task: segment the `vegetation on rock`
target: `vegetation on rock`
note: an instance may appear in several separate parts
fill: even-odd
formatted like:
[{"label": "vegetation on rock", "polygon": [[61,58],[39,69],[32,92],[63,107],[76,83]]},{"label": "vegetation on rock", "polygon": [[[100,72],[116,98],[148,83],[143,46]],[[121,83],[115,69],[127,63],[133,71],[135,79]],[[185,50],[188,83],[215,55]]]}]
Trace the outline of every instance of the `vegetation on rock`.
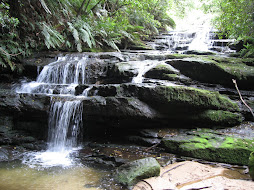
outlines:
[{"label": "vegetation on rock", "polygon": [[120,166],[121,167],[117,168],[115,175],[116,180],[120,183],[126,186],[130,186],[134,185],[140,180],[151,177],[158,176],[160,175],[160,165],[155,158],[150,157],[142,159],[133,161]]},{"label": "vegetation on rock", "polygon": [[252,179],[254,180],[254,152],[253,152],[250,154],[248,166],[249,168],[249,173]]},{"label": "vegetation on rock", "polygon": [[189,132],[188,135],[182,136],[171,137],[167,137],[163,139],[163,144],[169,151],[188,156],[213,161],[229,163],[236,164],[247,165],[249,160],[250,153],[254,150],[253,139],[245,139],[239,138],[232,136],[220,134],[208,129],[201,129],[199,130],[194,130],[193,132]]}]

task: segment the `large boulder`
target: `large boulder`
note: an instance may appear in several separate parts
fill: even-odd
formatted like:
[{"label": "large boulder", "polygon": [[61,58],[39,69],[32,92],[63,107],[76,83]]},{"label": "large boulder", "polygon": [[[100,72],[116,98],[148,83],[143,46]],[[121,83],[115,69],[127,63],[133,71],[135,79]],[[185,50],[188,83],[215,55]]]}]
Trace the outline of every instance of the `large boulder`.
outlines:
[{"label": "large boulder", "polygon": [[240,123],[242,120],[237,103],[234,102],[227,97],[215,92],[190,87],[180,86],[172,85],[174,86],[139,85],[127,84],[123,84],[122,87],[124,91],[123,93],[127,96],[137,97],[140,100],[146,103],[167,118],[170,119],[171,123],[174,121],[178,121],[178,123],[185,122],[199,124],[203,124],[210,125],[208,124],[225,125],[232,125]]},{"label": "large boulder", "polygon": [[160,63],[160,61],[154,60],[144,60],[142,61],[135,61],[121,62],[113,64],[110,68],[109,66],[107,77],[111,78],[114,81],[110,83],[120,83],[131,82],[133,78],[134,77],[145,74],[146,71]]},{"label": "large boulder", "polygon": [[155,158],[149,157],[147,158],[146,158],[138,160],[124,164],[117,168],[116,172],[115,173],[115,177],[116,181],[126,186],[132,186],[140,180],[151,177],[158,176],[160,175],[160,165]]},{"label": "large boulder", "polygon": [[179,71],[175,69],[171,66],[165,63],[161,63],[159,64],[148,71],[146,72],[144,76],[147,78],[158,79],[163,80],[174,81],[185,82],[190,80],[189,78],[182,75],[181,75]]},{"label": "large boulder", "polygon": [[237,58],[217,58],[212,56],[210,57],[196,57],[180,59],[176,59],[167,61],[167,63],[179,70],[183,74],[197,81],[209,83],[220,84],[234,88],[234,84],[232,83],[232,79],[236,79],[240,89],[254,89],[254,67],[249,65],[245,64],[243,59]]},{"label": "large boulder", "polygon": [[211,161],[229,163],[243,165],[247,165],[249,160],[249,156],[252,151],[254,151],[254,136],[245,138],[234,135],[227,133],[223,133],[218,131],[214,131],[210,129],[199,129],[197,130],[191,130],[187,132],[174,136],[169,136],[165,137],[162,141],[165,148],[170,152],[192,157]]}]

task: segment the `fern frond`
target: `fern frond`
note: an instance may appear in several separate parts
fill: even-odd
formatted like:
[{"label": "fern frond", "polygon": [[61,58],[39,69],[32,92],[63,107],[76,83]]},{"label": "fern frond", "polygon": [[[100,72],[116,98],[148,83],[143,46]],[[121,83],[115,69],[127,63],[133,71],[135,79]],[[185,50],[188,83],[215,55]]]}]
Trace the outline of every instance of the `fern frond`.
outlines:
[{"label": "fern frond", "polygon": [[40,0],[40,2],[42,6],[47,13],[52,14],[48,7],[47,6],[44,0]]},{"label": "fern frond", "polygon": [[44,40],[45,44],[49,50],[51,46],[52,47],[55,48],[57,47],[61,47],[61,46],[64,42],[65,40],[63,36],[57,31],[51,27],[49,26],[44,22],[42,24],[42,35],[44,36]]}]

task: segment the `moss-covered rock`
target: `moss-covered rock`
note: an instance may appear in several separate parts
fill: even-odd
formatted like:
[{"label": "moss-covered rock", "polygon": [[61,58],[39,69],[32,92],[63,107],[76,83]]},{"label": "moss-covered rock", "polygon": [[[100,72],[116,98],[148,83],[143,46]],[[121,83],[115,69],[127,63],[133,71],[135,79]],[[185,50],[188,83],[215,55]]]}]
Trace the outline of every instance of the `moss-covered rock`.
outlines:
[{"label": "moss-covered rock", "polygon": [[253,181],[254,181],[254,152],[253,152],[250,154],[248,166],[249,170],[249,173]]},{"label": "moss-covered rock", "polygon": [[206,160],[218,162],[222,162],[236,164],[247,165],[248,163],[250,153],[254,150],[254,139],[244,139],[217,133],[211,130],[196,130],[186,134],[173,137],[167,137],[162,140],[163,144],[168,151],[196,158],[200,158]]},{"label": "moss-covered rock", "polygon": [[228,126],[233,126],[238,124],[242,122],[243,120],[243,118],[241,114],[237,113],[233,113],[228,111],[216,110],[205,110],[207,111],[202,111],[201,113],[191,116],[190,115],[190,119],[197,120],[197,122],[206,124],[206,125],[208,124]]},{"label": "moss-covered rock", "polygon": [[176,59],[168,61],[167,63],[180,70],[181,73],[193,79],[198,81],[217,84],[221,84],[226,86],[233,87],[232,79],[236,79],[239,85],[240,89],[254,89],[254,67],[249,65],[245,63],[245,59],[237,58],[226,58],[211,56],[199,56],[201,57],[196,57],[180,59]]},{"label": "moss-covered rock", "polygon": [[115,177],[116,181],[126,186],[131,186],[138,182],[139,180],[151,177],[159,176],[160,172],[160,165],[155,158],[149,157],[147,158],[146,158],[127,163],[127,164],[122,165],[116,170]]},{"label": "moss-covered rock", "polygon": [[163,80],[176,81],[185,82],[191,80],[187,77],[183,77],[185,76],[180,75],[179,71],[175,69],[171,66],[167,64],[163,63],[159,64],[155,67],[146,72],[144,76],[147,78],[150,78]]},{"label": "moss-covered rock", "polygon": [[231,111],[236,112],[234,111],[239,111],[238,105],[227,97],[222,95],[217,92],[214,92],[190,87],[182,86],[155,86],[157,87],[144,89],[140,87],[138,96],[142,100],[157,107],[163,112],[167,113],[179,111],[182,112],[186,112],[193,111],[210,109],[219,110]]},{"label": "moss-covered rock", "polygon": [[238,104],[234,102],[227,97],[215,92],[190,87],[180,86],[151,86],[141,85],[139,86],[131,84],[125,84],[121,86],[124,95],[129,96],[136,97],[140,100],[146,103],[154,109],[160,113],[166,118],[171,120],[171,123],[175,122],[202,125],[229,125],[231,126],[240,123],[242,120],[242,116],[238,113],[239,111]]},{"label": "moss-covered rock", "polygon": [[161,62],[154,60],[145,60],[143,61],[132,61],[115,63],[114,65],[110,67],[107,73],[107,77],[111,78],[112,83],[118,83],[131,82],[133,78],[134,77],[141,73],[144,74],[150,67],[155,66]]},{"label": "moss-covered rock", "polygon": [[161,76],[164,74],[179,74],[179,71],[175,69],[171,66],[167,64],[159,64],[155,67],[154,67],[148,71],[146,72],[145,77],[152,78],[161,79]]}]

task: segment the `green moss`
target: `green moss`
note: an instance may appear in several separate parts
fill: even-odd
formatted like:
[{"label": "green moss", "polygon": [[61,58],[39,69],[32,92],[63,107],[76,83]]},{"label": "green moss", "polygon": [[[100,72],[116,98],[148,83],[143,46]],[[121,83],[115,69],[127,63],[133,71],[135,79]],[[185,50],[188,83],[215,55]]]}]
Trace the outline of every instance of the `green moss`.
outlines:
[{"label": "green moss", "polygon": [[169,80],[170,81],[174,81],[179,80],[179,75],[175,74],[163,74],[162,79]]},{"label": "green moss", "polygon": [[254,68],[245,64],[246,60],[247,62],[251,61],[247,59],[235,58],[229,58],[214,56],[210,56],[206,57],[202,57],[201,59],[212,63],[213,64],[214,64],[226,72],[232,75],[233,76],[235,76],[235,79],[240,80],[245,80],[250,76],[254,76]]},{"label": "green moss", "polygon": [[159,176],[160,172],[160,165],[155,158],[149,157],[147,158],[145,158],[133,161],[120,166],[121,167],[118,167],[115,173],[115,177],[116,181],[126,186],[131,186],[138,182],[139,180],[151,177],[158,176]]},{"label": "green moss", "polygon": [[210,132],[205,132],[201,130],[197,130],[192,132],[188,135],[184,136],[184,138],[178,137],[165,138],[162,142],[165,146],[170,152],[177,153],[183,155],[207,160],[212,161],[229,163],[246,165],[248,164],[249,156],[250,152],[254,151],[254,139],[243,139]]},{"label": "green moss", "polygon": [[241,114],[237,113],[233,113],[228,111],[216,110],[208,110],[204,111],[200,114],[195,115],[192,117],[196,118],[196,120],[209,122],[215,124],[226,125],[230,125],[232,126],[241,123],[243,119],[242,118]]},{"label": "green moss", "polygon": [[249,157],[248,167],[249,169],[249,173],[253,181],[254,179],[254,152],[252,152]]},{"label": "green moss", "polygon": [[227,97],[219,94],[218,92],[214,92],[206,90],[198,89],[190,87],[178,86],[160,86],[159,89],[159,93],[164,96],[168,102],[169,103],[173,101],[175,102],[179,102],[179,104],[183,103],[187,103],[191,106],[198,107],[201,109],[207,108],[218,109],[233,111],[239,111],[238,105]]},{"label": "green moss", "polygon": [[180,54],[167,54],[166,57],[166,59],[180,59],[192,57],[195,57],[195,55]]}]

